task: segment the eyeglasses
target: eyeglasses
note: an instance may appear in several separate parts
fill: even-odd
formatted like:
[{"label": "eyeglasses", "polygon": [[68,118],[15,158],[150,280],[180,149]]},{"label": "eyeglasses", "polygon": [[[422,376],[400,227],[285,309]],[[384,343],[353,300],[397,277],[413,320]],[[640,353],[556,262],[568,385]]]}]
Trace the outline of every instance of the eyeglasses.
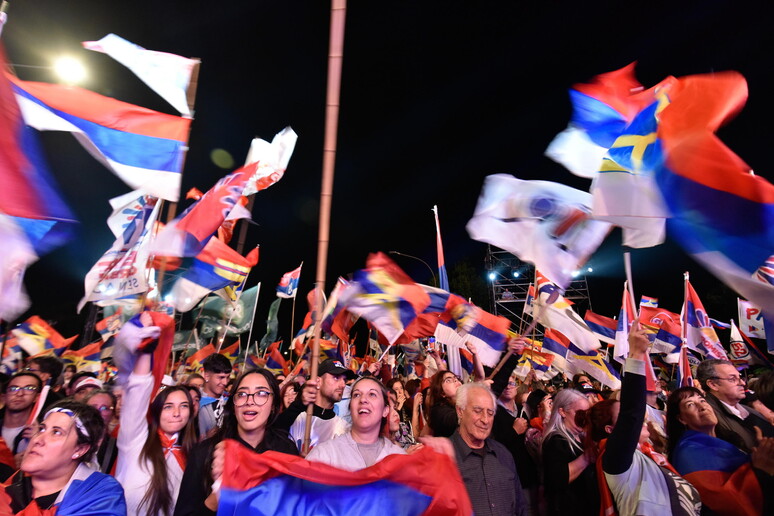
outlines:
[{"label": "eyeglasses", "polygon": [[443,382],[444,384],[448,383],[452,383],[456,382],[461,383],[461,379],[455,375],[456,376],[449,376],[445,378],[444,378]]},{"label": "eyeglasses", "polygon": [[34,393],[38,392],[38,388],[30,385],[26,386],[14,386],[16,385],[7,387],[7,393],[13,394],[21,391],[23,394]]},{"label": "eyeglasses", "polygon": [[724,380],[736,385],[744,383],[744,379],[739,376],[737,376],[731,375],[733,376],[723,377],[712,377],[712,379],[717,380]]},{"label": "eyeglasses", "polygon": [[34,368],[27,366],[24,370],[25,372],[29,372],[36,373],[42,371],[39,369]]},{"label": "eyeglasses", "polygon": [[103,406],[95,407],[96,408],[101,412],[113,411],[115,407],[111,406],[101,405]]},{"label": "eyeglasses", "polygon": [[248,401],[248,399],[252,398],[254,404],[258,406],[262,406],[266,404],[272,395],[271,391],[264,390],[260,390],[254,393],[250,393],[242,391],[237,392],[234,397],[234,406],[241,406],[245,405]]}]

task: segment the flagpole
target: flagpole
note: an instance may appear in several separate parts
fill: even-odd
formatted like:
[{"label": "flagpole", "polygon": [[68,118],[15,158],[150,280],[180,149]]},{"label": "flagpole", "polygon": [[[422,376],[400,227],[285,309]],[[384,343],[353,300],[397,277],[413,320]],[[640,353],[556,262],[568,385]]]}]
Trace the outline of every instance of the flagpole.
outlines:
[{"label": "flagpole", "polygon": [[[316,382],[319,356],[320,324],[323,307],[323,295],[325,284],[330,226],[330,218],[336,151],[340,98],[341,74],[343,58],[346,12],[346,0],[332,0],[331,5],[326,110],[322,187],[320,199],[320,213],[317,260],[317,274],[315,298],[316,316],[310,371],[310,382]],[[312,419],[314,404],[310,404],[307,409],[307,415],[301,456],[306,456],[309,450]]]},{"label": "flagpole", "polygon": [[[290,349],[294,336],[294,322],[296,305],[296,301],[301,272],[304,262],[302,261],[299,267],[301,269],[299,272],[298,284],[296,286],[296,291],[293,297],[291,316],[291,329],[289,337],[289,342],[288,349]],[[279,347],[280,353],[281,351],[281,347]]]},{"label": "flagpole", "polygon": [[260,291],[261,283],[259,282],[257,286],[257,290],[254,303],[253,312],[250,328],[248,335],[248,340],[246,352],[245,357],[243,364],[242,373],[244,373],[247,358],[249,355],[250,343],[254,326],[255,312],[257,305],[259,295]]}]

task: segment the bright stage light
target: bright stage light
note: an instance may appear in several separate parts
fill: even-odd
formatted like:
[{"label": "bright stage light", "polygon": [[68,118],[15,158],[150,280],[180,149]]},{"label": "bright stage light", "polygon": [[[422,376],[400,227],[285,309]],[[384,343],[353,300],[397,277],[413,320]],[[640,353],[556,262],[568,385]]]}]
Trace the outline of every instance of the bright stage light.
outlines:
[{"label": "bright stage light", "polygon": [[496,274],[494,272],[490,272],[488,275],[488,278],[493,281],[496,279]]},{"label": "bright stage light", "polygon": [[593,272],[593,268],[592,267],[588,267],[587,270],[587,272],[591,273]]},{"label": "bright stage light", "polygon": [[513,273],[513,277],[518,278],[520,275],[521,274],[517,271],[514,271]]},{"label": "bright stage light", "polygon": [[86,77],[86,70],[80,61],[70,57],[62,57],[57,60],[54,65],[54,70],[63,82],[70,84],[76,84],[82,82]]},{"label": "bright stage light", "polygon": [[576,270],[574,270],[573,272],[572,270],[571,276],[574,278],[578,277],[580,275],[580,271]]}]

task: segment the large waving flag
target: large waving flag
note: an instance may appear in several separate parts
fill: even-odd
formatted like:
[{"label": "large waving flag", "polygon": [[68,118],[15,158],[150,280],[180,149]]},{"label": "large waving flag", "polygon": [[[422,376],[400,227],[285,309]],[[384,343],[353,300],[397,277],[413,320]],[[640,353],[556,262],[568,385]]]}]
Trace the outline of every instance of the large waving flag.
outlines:
[{"label": "large waving flag", "polygon": [[272,516],[295,516],[329,514],[357,514],[363,516],[390,514],[409,516],[471,516],[472,509],[465,487],[451,459],[426,447],[411,455],[391,455],[369,468],[354,472],[343,471],[324,464],[310,462],[300,458],[273,452],[258,454],[231,440],[227,440],[223,480],[217,514],[224,516],[250,514]]},{"label": "large waving flag", "polygon": [[101,350],[103,343],[101,339],[78,350],[67,350],[61,355],[61,359],[65,365],[74,365],[79,372],[82,371],[98,373],[101,369]]},{"label": "large waving flag", "polygon": [[616,320],[611,318],[600,315],[593,312],[591,310],[587,310],[584,316],[584,320],[592,332],[603,342],[611,344],[615,344],[615,336],[618,324]]},{"label": "large waving flag", "polygon": [[169,53],[147,50],[111,33],[96,41],[82,42],[85,49],[105,53],[128,68],[153,90],[168,102],[183,115],[191,115],[188,98],[188,89],[194,69],[199,66],[200,60],[190,59]]},{"label": "large waving flag", "polygon": [[283,275],[276,289],[276,293],[277,297],[286,298],[295,298],[297,291],[303,262],[297,268],[284,274]]},{"label": "large waving flag", "polygon": [[350,339],[350,330],[359,317],[345,309],[339,301],[339,297],[341,293],[350,283],[343,278],[339,277],[335,286],[329,297],[324,309],[321,325],[322,330],[329,334],[334,335],[339,338],[342,342],[349,343]]},{"label": "large waving flag", "polygon": [[0,320],[14,320],[29,308],[30,302],[23,284],[23,280],[27,267],[36,261],[38,257],[28,239],[23,232],[11,218],[0,213],[0,239],[3,243],[3,252],[0,256]]},{"label": "large waving flag", "polygon": [[564,289],[572,280],[572,273],[585,262],[601,243],[611,228],[608,223],[591,219],[591,196],[587,193],[556,183],[540,181],[523,181],[506,174],[495,174],[487,177],[473,216],[466,226],[472,239],[495,245],[516,255],[523,260],[534,264],[552,281]]},{"label": "large waving flag", "polygon": [[437,206],[433,206],[433,210],[435,219],[437,234],[437,250],[439,274],[439,287],[443,290],[450,291],[447,271],[445,265],[445,260],[443,251],[443,247],[440,229],[440,225]]},{"label": "large waving flag", "polygon": [[478,356],[482,364],[493,367],[497,364],[502,354],[506,349],[509,328],[511,323],[507,318],[493,315],[470,303],[465,302],[454,305],[450,309],[450,314],[456,326],[456,331],[461,337],[463,342],[471,342],[476,348]]},{"label": "large waving flag", "polygon": [[766,337],[764,319],[762,310],[748,301],[738,298],[739,330],[745,335],[749,337],[765,339]]},{"label": "large waving flag", "polygon": [[26,124],[39,130],[70,131],[90,153],[134,189],[142,188],[151,195],[173,201],[178,201],[182,165],[189,132],[190,119],[161,113],[106,97],[78,87],[24,81],[8,76],[12,83]]},{"label": "large waving flag", "polygon": [[765,270],[774,252],[774,186],[764,178],[753,174],[749,167],[713,134],[720,126],[742,108],[747,96],[747,83],[739,73],[728,72],[702,76],[691,76],[679,79],[665,92],[670,104],[661,111],[658,135],[664,158],[656,174],[656,180],[672,216],[668,228],[671,234],[689,254],[717,277],[749,300],[766,309],[774,306],[774,284],[766,279]]},{"label": "large waving flag", "polygon": [[243,284],[252,267],[256,265],[258,260],[258,252],[256,247],[245,258],[216,237],[211,237],[201,253],[197,255],[190,268],[177,279],[171,293],[176,311],[187,312],[197,305],[201,299],[213,292],[229,286],[237,286]]},{"label": "large waving flag", "polygon": [[568,371],[574,373],[582,371],[590,375],[604,385],[614,390],[621,388],[620,376],[610,363],[603,358],[597,350],[587,352],[582,350],[571,344],[568,352],[567,359]]},{"label": "large waving flag", "polygon": [[639,317],[639,322],[648,334],[649,339],[653,342],[652,352],[657,353],[665,353],[670,354],[678,352],[682,343],[682,331],[679,315],[670,311],[664,309],[641,305]]},{"label": "large waving flag", "polygon": [[[75,218],[63,200],[53,179],[50,175],[34,130],[24,125],[24,121],[11,84],[3,74],[0,78],[0,159],[0,212],[14,219],[24,232],[38,255],[44,254],[68,240]],[[3,48],[0,44],[0,66],[5,68],[6,60]]]},{"label": "large waving flag", "polygon": [[109,200],[114,211],[108,219],[108,225],[116,237],[114,244],[97,262],[85,276],[85,294],[78,306],[79,312],[87,302],[111,300],[146,292],[149,287],[147,279],[148,244],[152,234],[152,229],[158,218],[161,204],[157,199],[146,195],[141,191],[135,191]]},{"label": "large waving flag", "polygon": [[365,269],[356,272],[352,283],[340,294],[340,301],[347,310],[369,321],[380,333],[386,337],[390,344],[394,344],[403,333],[405,328],[430,304],[430,298],[423,288],[417,284],[383,253],[375,253],[368,257]]},{"label": "large waving flag", "polygon": [[65,350],[75,338],[66,339],[50,325],[38,316],[32,316],[12,330],[12,334],[14,335],[20,348],[30,355],[36,355],[44,353],[50,350]]},{"label": "large waving flag", "polygon": [[556,329],[569,338],[576,346],[585,351],[590,351],[600,348],[600,341],[579,315],[573,310],[570,302],[556,292],[557,286],[551,283],[540,271],[536,271],[537,283],[537,297],[534,302],[533,317],[536,317],[539,323],[548,328]]},{"label": "large waving flag", "polygon": [[686,337],[688,347],[712,358],[723,359],[728,359],[727,355],[721,344],[719,339],[709,320],[708,315],[700,299],[687,278],[685,279],[686,298],[683,312]]}]

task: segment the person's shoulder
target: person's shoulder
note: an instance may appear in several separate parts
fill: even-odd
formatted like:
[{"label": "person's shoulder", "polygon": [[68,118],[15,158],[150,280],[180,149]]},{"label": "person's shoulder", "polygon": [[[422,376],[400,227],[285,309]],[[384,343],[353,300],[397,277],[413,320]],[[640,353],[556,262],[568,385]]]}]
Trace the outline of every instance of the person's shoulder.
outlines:
[{"label": "person's shoulder", "polygon": [[385,438],[385,455],[400,454],[406,454],[405,449],[386,438]]}]

